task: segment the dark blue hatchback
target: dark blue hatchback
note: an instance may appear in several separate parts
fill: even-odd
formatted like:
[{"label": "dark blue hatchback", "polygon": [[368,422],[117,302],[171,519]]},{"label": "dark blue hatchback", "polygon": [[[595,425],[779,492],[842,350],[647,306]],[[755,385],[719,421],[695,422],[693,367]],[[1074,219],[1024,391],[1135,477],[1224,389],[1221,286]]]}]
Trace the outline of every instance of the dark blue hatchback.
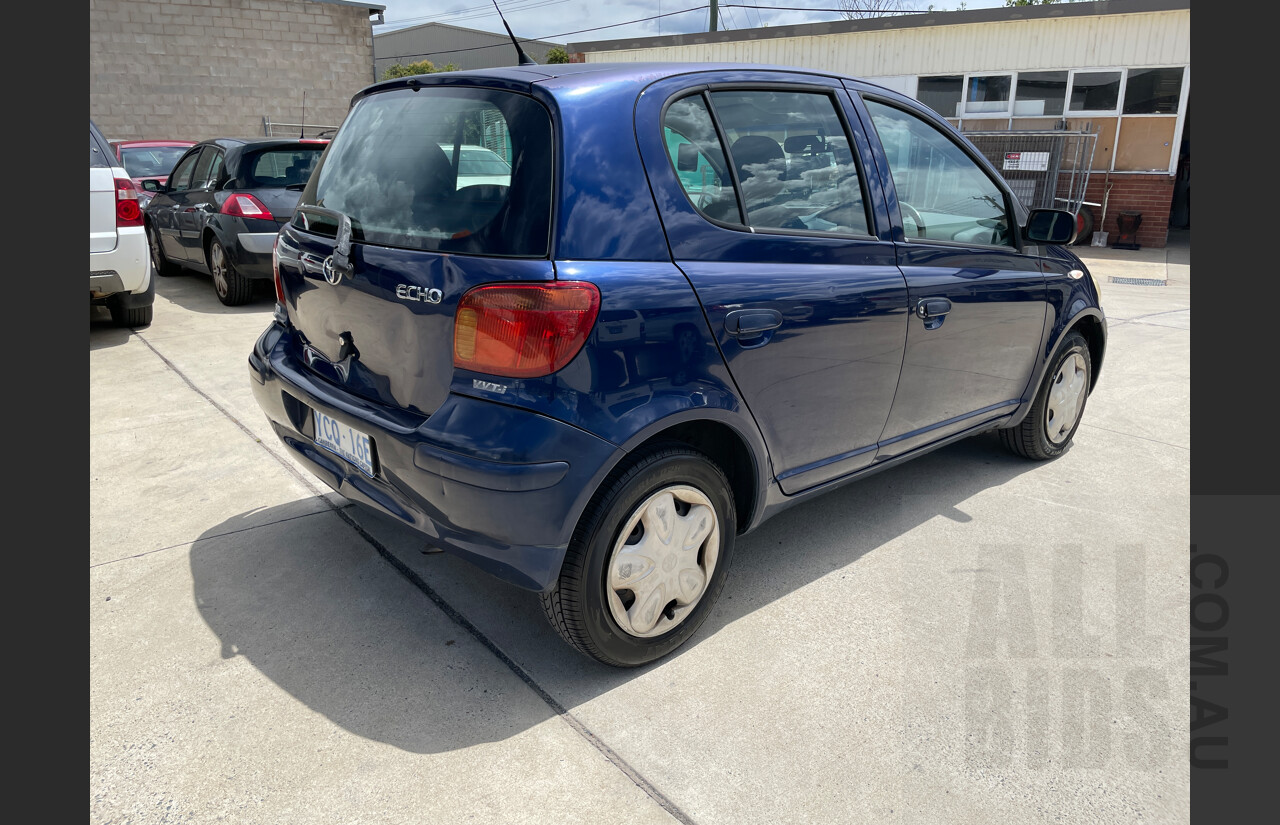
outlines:
[{"label": "dark blue hatchback", "polygon": [[[358,94],[275,244],[277,315],[249,356],[254,392],[280,439],[332,489],[419,528],[429,540],[516,585],[539,592],[549,620],[572,646],[606,663],[631,667],[665,655],[697,631],[723,586],[735,539],[788,505],[969,435],[997,428],[1007,447],[1031,459],[1050,459],[1068,449],[1102,362],[1107,330],[1092,275],[1068,249],[1076,227],[1071,213],[1024,209],[995,170],[947,122],[909,98],[864,82],[797,69],[720,65],[584,64],[419,76],[375,84]],[[459,171],[462,149],[484,145],[511,167],[480,180]]]}]

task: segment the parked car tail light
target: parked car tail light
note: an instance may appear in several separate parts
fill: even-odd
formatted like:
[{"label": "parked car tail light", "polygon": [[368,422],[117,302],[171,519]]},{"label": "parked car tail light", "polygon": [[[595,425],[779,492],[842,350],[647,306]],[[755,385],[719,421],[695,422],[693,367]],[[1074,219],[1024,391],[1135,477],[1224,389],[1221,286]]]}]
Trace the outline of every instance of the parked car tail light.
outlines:
[{"label": "parked car tail light", "polygon": [[276,299],[280,305],[284,305],[285,299],[279,265],[279,254],[278,250],[279,240],[279,235],[277,235],[273,243],[272,258],[272,267],[273,277]]},{"label": "parked car tail light", "polygon": [[261,201],[252,195],[240,193],[231,195],[221,206],[221,213],[233,216],[266,220],[274,220],[272,213]]},{"label": "parked car tail light", "polygon": [[560,370],[580,351],[596,319],[601,299],[596,285],[583,282],[562,281],[543,285],[511,284],[481,286],[469,291],[461,298],[455,320],[454,366],[478,372],[517,378],[539,377]]},{"label": "parked car tail light", "polygon": [[127,178],[115,178],[116,196],[116,227],[143,226],[144,220],[138,190],[132,181]]}]

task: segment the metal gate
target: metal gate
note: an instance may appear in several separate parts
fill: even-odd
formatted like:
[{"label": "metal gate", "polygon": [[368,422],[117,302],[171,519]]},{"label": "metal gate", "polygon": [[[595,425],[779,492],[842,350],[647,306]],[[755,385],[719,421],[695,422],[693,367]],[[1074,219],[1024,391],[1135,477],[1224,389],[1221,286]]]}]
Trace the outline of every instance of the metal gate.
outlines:
[{"label": "metal gate", "polygon": [[1084,201],[1097,138],[1097,132],[1073,131],[1011,131],[964,132],[964,136],[1000,171],[1014,193],[1027,209],[1044,208],[1067,209],[1076,215]]}]

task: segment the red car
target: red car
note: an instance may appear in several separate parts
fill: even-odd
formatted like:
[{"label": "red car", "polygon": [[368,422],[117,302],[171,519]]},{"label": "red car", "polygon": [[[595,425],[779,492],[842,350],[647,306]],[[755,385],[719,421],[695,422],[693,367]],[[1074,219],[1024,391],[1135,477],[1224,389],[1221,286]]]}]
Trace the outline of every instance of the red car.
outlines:
[{"label": "red car", "polygon": [[123,140],[111,141],[110,145],[122,166],[127,172],[143,198],[144,202],[150,199],[150,193],[145,190],[142,184],[144,180],[155,180],[162,184],[166,182],[171,171],[176,163],[190,147],[195,145],[196,141],[180,140]]}]

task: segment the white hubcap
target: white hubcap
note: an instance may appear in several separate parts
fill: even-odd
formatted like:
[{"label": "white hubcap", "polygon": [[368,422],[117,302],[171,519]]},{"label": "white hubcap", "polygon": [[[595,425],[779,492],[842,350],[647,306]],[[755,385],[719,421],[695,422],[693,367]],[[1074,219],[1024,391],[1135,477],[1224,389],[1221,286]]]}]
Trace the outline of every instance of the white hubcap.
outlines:
[{"label": "white hubcap", "polygon": [[1085,398],[1087,386],[1087,372],[1083,357],[1076,352],[1063,362],[1055,376],[1049,391],[1045,423],[1046,434],[1049,440],[1056,444],[1063,442],[1071,432],[1081,412]]},{"label": "white hubcap", "polygon": [[709,499],[697,489],[682,484],[661,489],[645,500],[624,524],[610,556],[606,572],[606,593],[612,617],[626,634],[639,637],[659,636],[677,627],[700,601],[715,570],[720,543],[720,532],[716,512]]}]

